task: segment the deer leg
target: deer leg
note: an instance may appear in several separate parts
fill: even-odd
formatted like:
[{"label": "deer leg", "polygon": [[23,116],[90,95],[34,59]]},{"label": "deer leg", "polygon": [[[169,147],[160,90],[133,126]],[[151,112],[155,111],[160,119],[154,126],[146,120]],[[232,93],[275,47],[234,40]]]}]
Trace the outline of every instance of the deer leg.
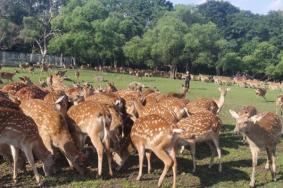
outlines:
[{"label": "deer leg", "polygon": [[152,173],[151,172],[151,156],[152,152],[150,151],[146,151],[146,155],[148,166],[148,174]]},{"label": "deer leg", "polygon": [[171,148],[168,153],[169,153],[170,156],[173,161],[172,172],[173,170],[173,183],[172,187],[175,188],[176,186],[176,181],[177,167],[176,155],[175,150],[174,148]]},{"label": "deer leg", "polygon": [[35,177],[36,180],[39,185],[40,183],[40,179],[39,174],[36,167],[34,162],[34,158],[32,153],[32,149],[27,146],[28,147],[24,147],[23,150],[25,154],[28,161],[32,167]]},{"label": "deer leg", "polygon": [[163,148],[159,147],[155,148],[154,147],[153,151],[158,158],[162,160],[164,164],[164,168],[162,173],[159,179],[158,183],[158,187],[161,187],[163,181],[170,167],[172,166],[173,162],[170,156],[165,152]]},{"label": "deer leg", "polygon": [[102,171],[103,157],[103,145],[99,137],[94,135],[90,136],[92,144],[93,144],[96,149],[98,157],[98,175],[100,176],[102,175]]},{"label": "deer leg", "polygon": [[219,168],[218,167],[219,172],[222,172],[222,168],[221,155],[221,150],[219,146],[219,141],[218,136],[217,138],[213,138],[212,140],[216,148],[218,156],[218,160]]},{"label": "deer leg", "polygon": [[272,152],[270,148],[266,148],[267,156],[268,156],[268,160],[267,161],[269,165],[268,166],[272,176],[273,181],[275,178],[275,172],[273,170],[275,169],[272,168],[273,164],[273,156]]},{"label": "deer leg", "polygon": [[136,179],[137,180],[139,181],[141,179],[143,167],[143,162],[144,158],[145,148],[142,146],[138,146],[140,147],[137,147],[139,158],[139,171],[138,175]]},{"label": "deer leg", "polygon": [[110,150],[110,140],[108,136],[107,139],[106,139],[104,144],[106,152],[108,164],[109,170],[109,174],[112,178],[113,174],[112,167],[112,158]]},{"label": "deer leg", "polygon": [[209,165],[209,169],[210,168],[214,165],[214,158],[216,155],[216,149],[212,142],[210,141],[205,142],[207,143],[210,149],[211,153],[211,157]]},{"label": "deer leg", "polygon": [[256,186],[255,185],[255,172],[257,164],[258,155],[259,149],[254,147],[249,148],[251,149],[252,157],[252,171],[250,185],[252,187]]},{"label": "deer leg", "polygon": [[276,151],[276,148],[274,148],[271,150],[272,158],[271,156],[272,162],[272,168],[274,175],[273,180],[276,181],[277,180],[276,177],[276,164],[275,163],[276,159],[275,155]]},{"label": "deer leg", "polygon": [[192,158],[193,168],[193,170],[191,171],[195,172],[196,170],[196,165],[195,156],[195,152],[196,148],[195,143],[190,143],[190,150]]},{"label": "deer leg", "polygon": [[11,145],[12,146],[10,146],[13,159],[13,180],[15,184],[17,181],[17,168],[19,153],[19,149],[18,149],[15,147]]}]

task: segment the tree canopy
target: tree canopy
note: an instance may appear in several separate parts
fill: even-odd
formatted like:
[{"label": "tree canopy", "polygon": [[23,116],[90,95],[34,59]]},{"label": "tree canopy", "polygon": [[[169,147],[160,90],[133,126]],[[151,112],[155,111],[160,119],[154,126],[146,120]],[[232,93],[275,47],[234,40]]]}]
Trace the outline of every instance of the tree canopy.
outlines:
[{"label": "tree canopy", "polygon": [[122,66],[165,69],[173,72],[190,70],[194,73],[199,73],[233,75],[239,72],[246,72],[258,78],[264,78],[283,79],[283,11],[272,11],[265,15],[254,14],[249,11],[243,11],[228,2],[211,0],[198,6],[188,5],[173,5],[170,1],[164,0],[39,0],[32,1],[26,0],[0,0],[0,49],[25,52],[37,51],[43,55],[47,53],[74,57],[79,64]]}]

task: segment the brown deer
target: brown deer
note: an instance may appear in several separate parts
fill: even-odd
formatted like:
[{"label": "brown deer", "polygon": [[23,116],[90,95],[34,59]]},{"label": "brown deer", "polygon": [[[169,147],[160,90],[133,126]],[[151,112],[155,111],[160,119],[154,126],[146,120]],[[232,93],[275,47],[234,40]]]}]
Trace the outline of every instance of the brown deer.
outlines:
[{"label": "brown deer", "polygon": [[8,98],[4,97],[0,97],[0,107],[5,108],[7,108],[16,110],[20,110],[19,106],[20,105],[12,101]]},{"label": "brown deer", "polygon": [[130,133],[131,141],[138,152],[139,158],[139,171],[138,175],[136,179],[141,180],[142,172],[144,155],[146,155],[148,162],[148,173],[151,170],[150,159],[151,152],[153,152],[158,158],[162,160],[164,164],[164,168],[158,182],[158,187],[160,187],[170,167],[172,167],[173,173],[173,187],[176,187],[176,178],[177,164],[175,152],[175,147],[178,136],[183,130],[175,128],[164,119],[157,115],[150,115],[143,117],[139,118],[134,124]]},{"label": "brown deer", "polygon": [[19,148],[23,151],[34,172],[36,181],[40,184],[40,177],[34,162],[33,151],[35,151],[39,155],[37,156],[44,164],[43,168],[46,175],[51,174],[52,170],[53,163],[53,159],[50,152],[46,148],[43,144],[41,139],[38,133],[37,127],[32,119],[26,116],[22,113],[18,111],[2,108],[0,108],[0,144],[6,144],[10,145],[14,163],[13,164],[13,179],[16,183],[17,179],[17,168],[18,164]]},{"label": "brown deer", "polygon": [[265,96],[267,92],[268,91],[264,88],[256,88],[255,91],[257,96],[263,97],[264,99],[265,100],[266,100]]},{"label": "brown deer", "polygon": [[4,80],[13,81],[13,77],[14,77],[16,73],[4,72],[0,72],[0,78],[2,78]]},{"label": "brown deer", "polygon": [[80,75],[80,71],[78,70],[76,70],[75,75],[77,83],[79,83]]},{"label": "brown deer", "polygon": [[[195,156],[196,144],[197,143],[202,142],[206,142],[209,146],[212,153],[210,162],[209,167],[210,169],[212,166],[214,161],[214,157],[217,151],[217,153],[219,161],[219,167],[218,169],[220,173],[222,171],[221,158],[221,150],[219,146],[219,133],[222,123],[219,117],[212,113],[207,111],[208,112],[199,112],[192,115],[187,118],[181,120],[177,123],[177,127],[180,128],[184,129],[184,132],[180,134],[180,140],[178,141],[180,145],[184,146],[188,144],[190,145],[191,155],[192,155],[193,167],[193,172],[195,172],[196,168]],[[181,154],[184,148],[183,146],[181,152]],[[215,150],[216,147],[216,152]]]},{"label": "brown deer", "polygon": [[[12,170],[10,171],[13,171],[13,158],[11,149],[10,145],[6,144],[0,144],[0,156],[4,157],[3,158],[9,165]],[[21,169],[19,170],[26,172],[26,168],[25,164],[26,162],[25,157],[22,152],[19,152],[18,160],[17,165],[17,169]]]},{"label": "brown deer", "polygon": [[106,106],[92,101],[86,101],[71,107],[68,111],[68,115],[72,123],[71,123],[74,128],[73,134],[74,134],[78,144],[81,149],[83,148],[85,135],[89,136],[93,145],[96,148],[98,157],[98,174],[100,177],[102,173],[103,153],[104,148],[108,157],[109,175],[112,176],[113,174],[111,165],[110,144],[110,135],[109,131],[111,123],[111,115],[109,111]]},{"label": "brown deer", "polygon": [[258,154],[261,149],[265,149],[267,153],[268,158],[266,167],[271,171],[272,179],[276,182],[276,168],[275,159],[276,145],[280,142],[281,138],[281,134],[282,126],[280,119],[276,114],[270,112],[258,114],[251,117],[240,115],[234,111],[230,110],[229,111],[232,116],[236,121],[236,125],[234,131],[236,134],[240,133],[246,136],[252,155],[252,172],[250,184],[251,188],[255,186],[255,169],[257,165]]},{"label": "brown deer", "polygon": [[55,110],[53,106],[42,100],[36,99],[31,99],[22,101],[20,106],[22,110],[25,114],[33,119],[37,126],[39,131],[39,135],[40,135],[46,148],[53,154],[55,153],[54,148],[58,148],[65,156],[71,167],[74,167],[81,175],[84,174],[84,170],[82,167],[84,158],[81,153],[77,149],[69,131],[69,128],[64,116],[59,112]]},{"label": "brown deer", "polygon": [[106,87],[105,91],[109,93],[118,91],[118,90],[115,86],[113,82],[112,83],[108,82]]}]

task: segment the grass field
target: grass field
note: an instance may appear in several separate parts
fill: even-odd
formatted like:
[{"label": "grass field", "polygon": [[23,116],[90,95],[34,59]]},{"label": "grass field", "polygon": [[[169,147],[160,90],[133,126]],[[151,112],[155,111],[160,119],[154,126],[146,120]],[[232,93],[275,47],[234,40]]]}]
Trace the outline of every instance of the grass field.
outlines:
[{"label": "grass field", "polygon": [[[188,151],[181,155],[178,155],[178,165],[177,186],[180,187],[248,187],[251,170],[251,155],[247,146],[241,142],[241,137],[233,135],[234,122],[227,111],[230,109],[238,110],[244,105],[255,105],[259,111],[275,111],[275,98],[281,91],[268,91],[267,96],[267,102],[262,98],[256,97],[254,89],[240,88],[232,85],[230,92],[227,95],[224,107],[220,115],[224,125],[221,135],[220,142],[222,149],[223,172],[219,173],[216,164],[212,169],[208,169],[210,154],[208,147],[202,144],[197,147],[197,169],[195,173],[192,173],[192,167],[191,158]],[[132,156],[124,169],[120,172],[114,172],[114,178],[107,178],[106,165],[104,163],[104,175],[102,179],[97,179],[96,174],[97,160],[95,156],[94,160],[94,165],[89,169],[89,173],[84,177],[80,177],[75,171],[65,168],[53,177],[48,177],[44,178],[44,186],[59,187],[113,187],[117,188],[124,187],[157,187],[157,182],[163,168],[163,164],[159,160],[154,157],[152,162],[154,170],[152,174],[146,174],[146,169],[144,168],[144,174],[140,182],[135,180],[138,172],[138,160],[137,156]],[[87,70],[81,72],[81,80],[87,81],[95,85],[100,85],[95,80],[95,76],[103,76],[105,80],[113,81],[118,88],[125,88],[131,81],[138,81],[150,87],[156,86],[161,92],[179,91],[181,87],[182,81],[162,78],[143,78],[141,79],[127,75],[107,73],[100,73]],[[256,177],[256,185],[259,187],[282,187],[283,183],[283,142],[277,147],[277,172],[278,182],[272,182],[270,172],[264,169],[266,155],[264,151],[260,152]],[[216,85],[211,83],[192,82],[190,91],[188,95],[189,100],[200,97],[218,98],[219,94]],[[11,186],[11,173],[6,163],[0,164],[0,187],[5,186]],[[35,186],[32,172],[30,169],[27,175],[20,172],[17,186],[22,187],[26,187]],[[31,77],[34,82],[38,82],[39,78],[44,78],[48,75],[45,73],[36,72],[32,75],[25,72],[22,72],[15,77],[15,81],[18,76],[26,75]],[[170,187],[172,182],[172,172],[165,179],[163,187]],[[74,79],[75,72],[71,70],[66,74]],[[6,68],[7,71],[15,71],[10,68]]]}]

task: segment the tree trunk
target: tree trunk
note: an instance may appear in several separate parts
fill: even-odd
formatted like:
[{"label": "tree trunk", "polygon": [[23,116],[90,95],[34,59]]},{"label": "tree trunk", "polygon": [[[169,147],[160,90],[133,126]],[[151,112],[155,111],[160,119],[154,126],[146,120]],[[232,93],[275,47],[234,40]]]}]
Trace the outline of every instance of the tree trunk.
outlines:
[{"label": "tree trunk", "polygon": [[176,72],[177,70],[176,65],[170,65],[170,78],[175,79],[176,77]]}]

